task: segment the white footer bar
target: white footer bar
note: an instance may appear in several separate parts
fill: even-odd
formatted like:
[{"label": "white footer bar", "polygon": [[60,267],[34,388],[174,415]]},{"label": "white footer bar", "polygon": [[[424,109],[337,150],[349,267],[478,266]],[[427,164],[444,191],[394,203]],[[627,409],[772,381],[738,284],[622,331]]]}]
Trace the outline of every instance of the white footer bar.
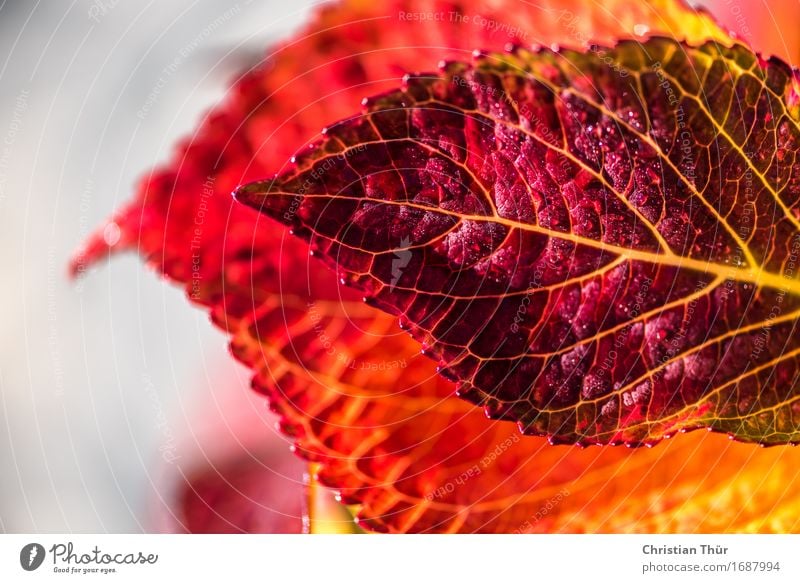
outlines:
[{"label": "white footer bar", "polygon": [[582,581],[620,583],[631,581],[695,581],[727,583],[735,580],[762,583],[800,582],[800,536],[786,535],[423,535],[390,536],[296,535],[0,535],[0,582],[33,581],[91,581],[126,582],[157,581],[230,583],[288,581],[329,583],[366,581],[417,583],[440,581],[473,582],[565,582]]}]

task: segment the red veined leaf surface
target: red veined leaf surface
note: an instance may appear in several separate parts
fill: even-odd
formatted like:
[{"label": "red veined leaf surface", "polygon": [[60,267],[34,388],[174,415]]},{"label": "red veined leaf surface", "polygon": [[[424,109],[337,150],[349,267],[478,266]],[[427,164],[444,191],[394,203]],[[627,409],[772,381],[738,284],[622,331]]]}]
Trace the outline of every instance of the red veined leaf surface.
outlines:
[{"label": "red veined leaf surface", "polygon": [[796,66],[800,57],[800,29],[785,25],[797,16],[797,2],[793,0],[759,0],[751,2],[733,2],[729,0],[704,0],[702,4],[709,9],[719,23],[729,28],[742,41],[757,48],[762,55],[775,55]]},{"label": "red veined leaf surface", "polygon": [[678,431],[707,427],[747,441],[774,444],[800,441],[800,336],[796,332],[800,307],[800,178],[797,80],[793,71],[779,60],[764,62],[740,44],[729,49],[710,42],[696,48],[664,38],[587,52],[541,50],[483,59],[474,66],[450,63],[441,77],[412,77],[403,88],[370,101],[364,114],[328,128],[324,139],[297,157],[291,168],[274,179],[243,187],[237,194],[242,201],[293,227],[378,306],[400,316],[466,398],[485,407],[489,417],[516,420],[523,432],[547,436],[556,443],[649,445]]},{"label": "red veined leaf surface", "polygon": [[[519,439],[512,424],[487,421],[480,411],[452,395],[452,386],[436,376],[433,362],[419,356],[417,344],[405,335],[396,336],[379,352],[374,330],[396,331],[394,319],[377,311],[363,312],[359,295],[337,286],[335,278],[307,260],[307,249],[276,228],[258,230],[259,214],[230,201],[229,191],[242,180],[262,177],[331,120],[348,114],[363,95],[390,88],[405,71],[431,68],[447,49],[421,49],[435,44],[454,47],[445,54],[455,57],[474,48],[499,49],[510,40],[506,34],[450,22],[398,20],[399,11],[458,10],[502,22],[509,13],[526,33],[521,42],[580,44],[587,40],[607,42],[630,33],[635,26],[696,41],[706,38],[729,39],[707,19],[671,2],[639,2],[616,11],[613,5],[587,2],[537,2],[561,11],[554,20],[527,3],[349,2],[324,9],[298,37],[272,53],[273,67],[247,74],[232,90],[230,96],[177,151],[170,165],[145,177],[134,200],[113,217],[122,234],[113,251],[134,249],[173,281],[185,286],[189,299],[209,306],[216,322],[236,336],[236,352],[248,359],[264,351],[256,386],[272,395],[272,406],[284,416],[283,429],[297,435],[301,455],[323,461],[320,479],[343,492],[345,501],[357,503],[362,524],[382,531],[541,531],[796,531],[796,452],[785,450],[758,451],[711,436],[695,434],[653,450],[551,448],[537,438]],[[404,359],[410,369],[405,382],[395,380],[396,369],[358,372],[359,386],[330,383],[329,359],[319,358],[320,346],[373,363]],[[288,331],[284,319],[312,300],[326,308],[323,324],[308,321]],[[75,260],[76,271],[102,256],[107,248],[101,230]],[[468,470],[493,453],[511,438],[514,451],[470,477]],[[268,301],[275,305],[276,326],[267,331],[251,324],[269,311]],[[377,430],[387,439],[365,453],[362,442]],[[313,295],[303,285],[319,276]],[[422,402],[430,403],[423,415],[413,408]],[[307,268],[311,271],[299,281],[294,276]],[[197,529],[214,521],[197,520]],[[349,314],[357,307],[360,320]],[[278,387],[276,377],[289,383]]]}]

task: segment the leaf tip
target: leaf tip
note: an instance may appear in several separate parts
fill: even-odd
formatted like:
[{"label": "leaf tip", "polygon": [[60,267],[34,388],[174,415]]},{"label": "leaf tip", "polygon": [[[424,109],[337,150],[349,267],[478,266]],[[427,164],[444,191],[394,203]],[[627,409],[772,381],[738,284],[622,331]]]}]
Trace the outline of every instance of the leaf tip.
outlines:
[{"label": "leaf tip", "polygon": [[110,219],[104,226],[93,233],[70,258],[67,268],[69,279],[76,279],[82,276],[89,268],[103,257],[124,247],[123,232],[118,221]]}]

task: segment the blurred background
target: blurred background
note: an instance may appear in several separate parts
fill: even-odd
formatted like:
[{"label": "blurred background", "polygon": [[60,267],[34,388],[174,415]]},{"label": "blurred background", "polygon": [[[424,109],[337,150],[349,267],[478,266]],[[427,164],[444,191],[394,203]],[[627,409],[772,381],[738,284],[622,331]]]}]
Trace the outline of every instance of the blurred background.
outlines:
[{"label": "blurred background", "polygon": [[[74,282],[67,279],[67,261],[82,240],[131,194],[139,175],[167,157],[178,137],[189,134],[202,113],[219,100],[236,72],[259,61],[266,46],[297,28],[307,16],[313,2],[211,0],[137,3],[126,0],[85,0],[69,2],[28,2],[6,0],[0,6],[0,259],[3,269],[0,308],[0,532],[109,532],[182,531],[181,517],[173,515],[176,492],[190,477],[199,488],[216,482],[203,476],[236,475],[236,486],[287,522],[286,530],[298,529],[303,466],[289,451],[262,399],[249,391],[248,372],[227,356],[225,337],[211,326],[205,313],[190,306],[179,289],[166,285],[133,256],[122,256]],[[799,0],[719,0],[702,2],[727,26],[758,48],[797,61]],[[275,480],[268,497],[262,484],[247,483],[247,466],[255,462],[268,466]],[[218,529],[237,530],[223,520]]]}]

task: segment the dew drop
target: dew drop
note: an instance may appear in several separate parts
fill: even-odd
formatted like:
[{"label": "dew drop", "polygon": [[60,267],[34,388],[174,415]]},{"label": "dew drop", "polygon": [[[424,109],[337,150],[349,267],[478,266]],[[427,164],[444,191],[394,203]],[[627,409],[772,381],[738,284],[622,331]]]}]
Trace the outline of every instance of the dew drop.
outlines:
[{"label": "dew drop", "polygon": [[117,223],[112,221],[107,224],[104,229],[103,233],[103,237],[104,241],[107,246],[112,247],[118,243],[120,238],[121,232],[119,227]]},{"label": "dew drop", "polygon": [[634,25],[633,30],[634,34],[641,37],[647,35],[651,28],[647,25],[642,23]]}]

